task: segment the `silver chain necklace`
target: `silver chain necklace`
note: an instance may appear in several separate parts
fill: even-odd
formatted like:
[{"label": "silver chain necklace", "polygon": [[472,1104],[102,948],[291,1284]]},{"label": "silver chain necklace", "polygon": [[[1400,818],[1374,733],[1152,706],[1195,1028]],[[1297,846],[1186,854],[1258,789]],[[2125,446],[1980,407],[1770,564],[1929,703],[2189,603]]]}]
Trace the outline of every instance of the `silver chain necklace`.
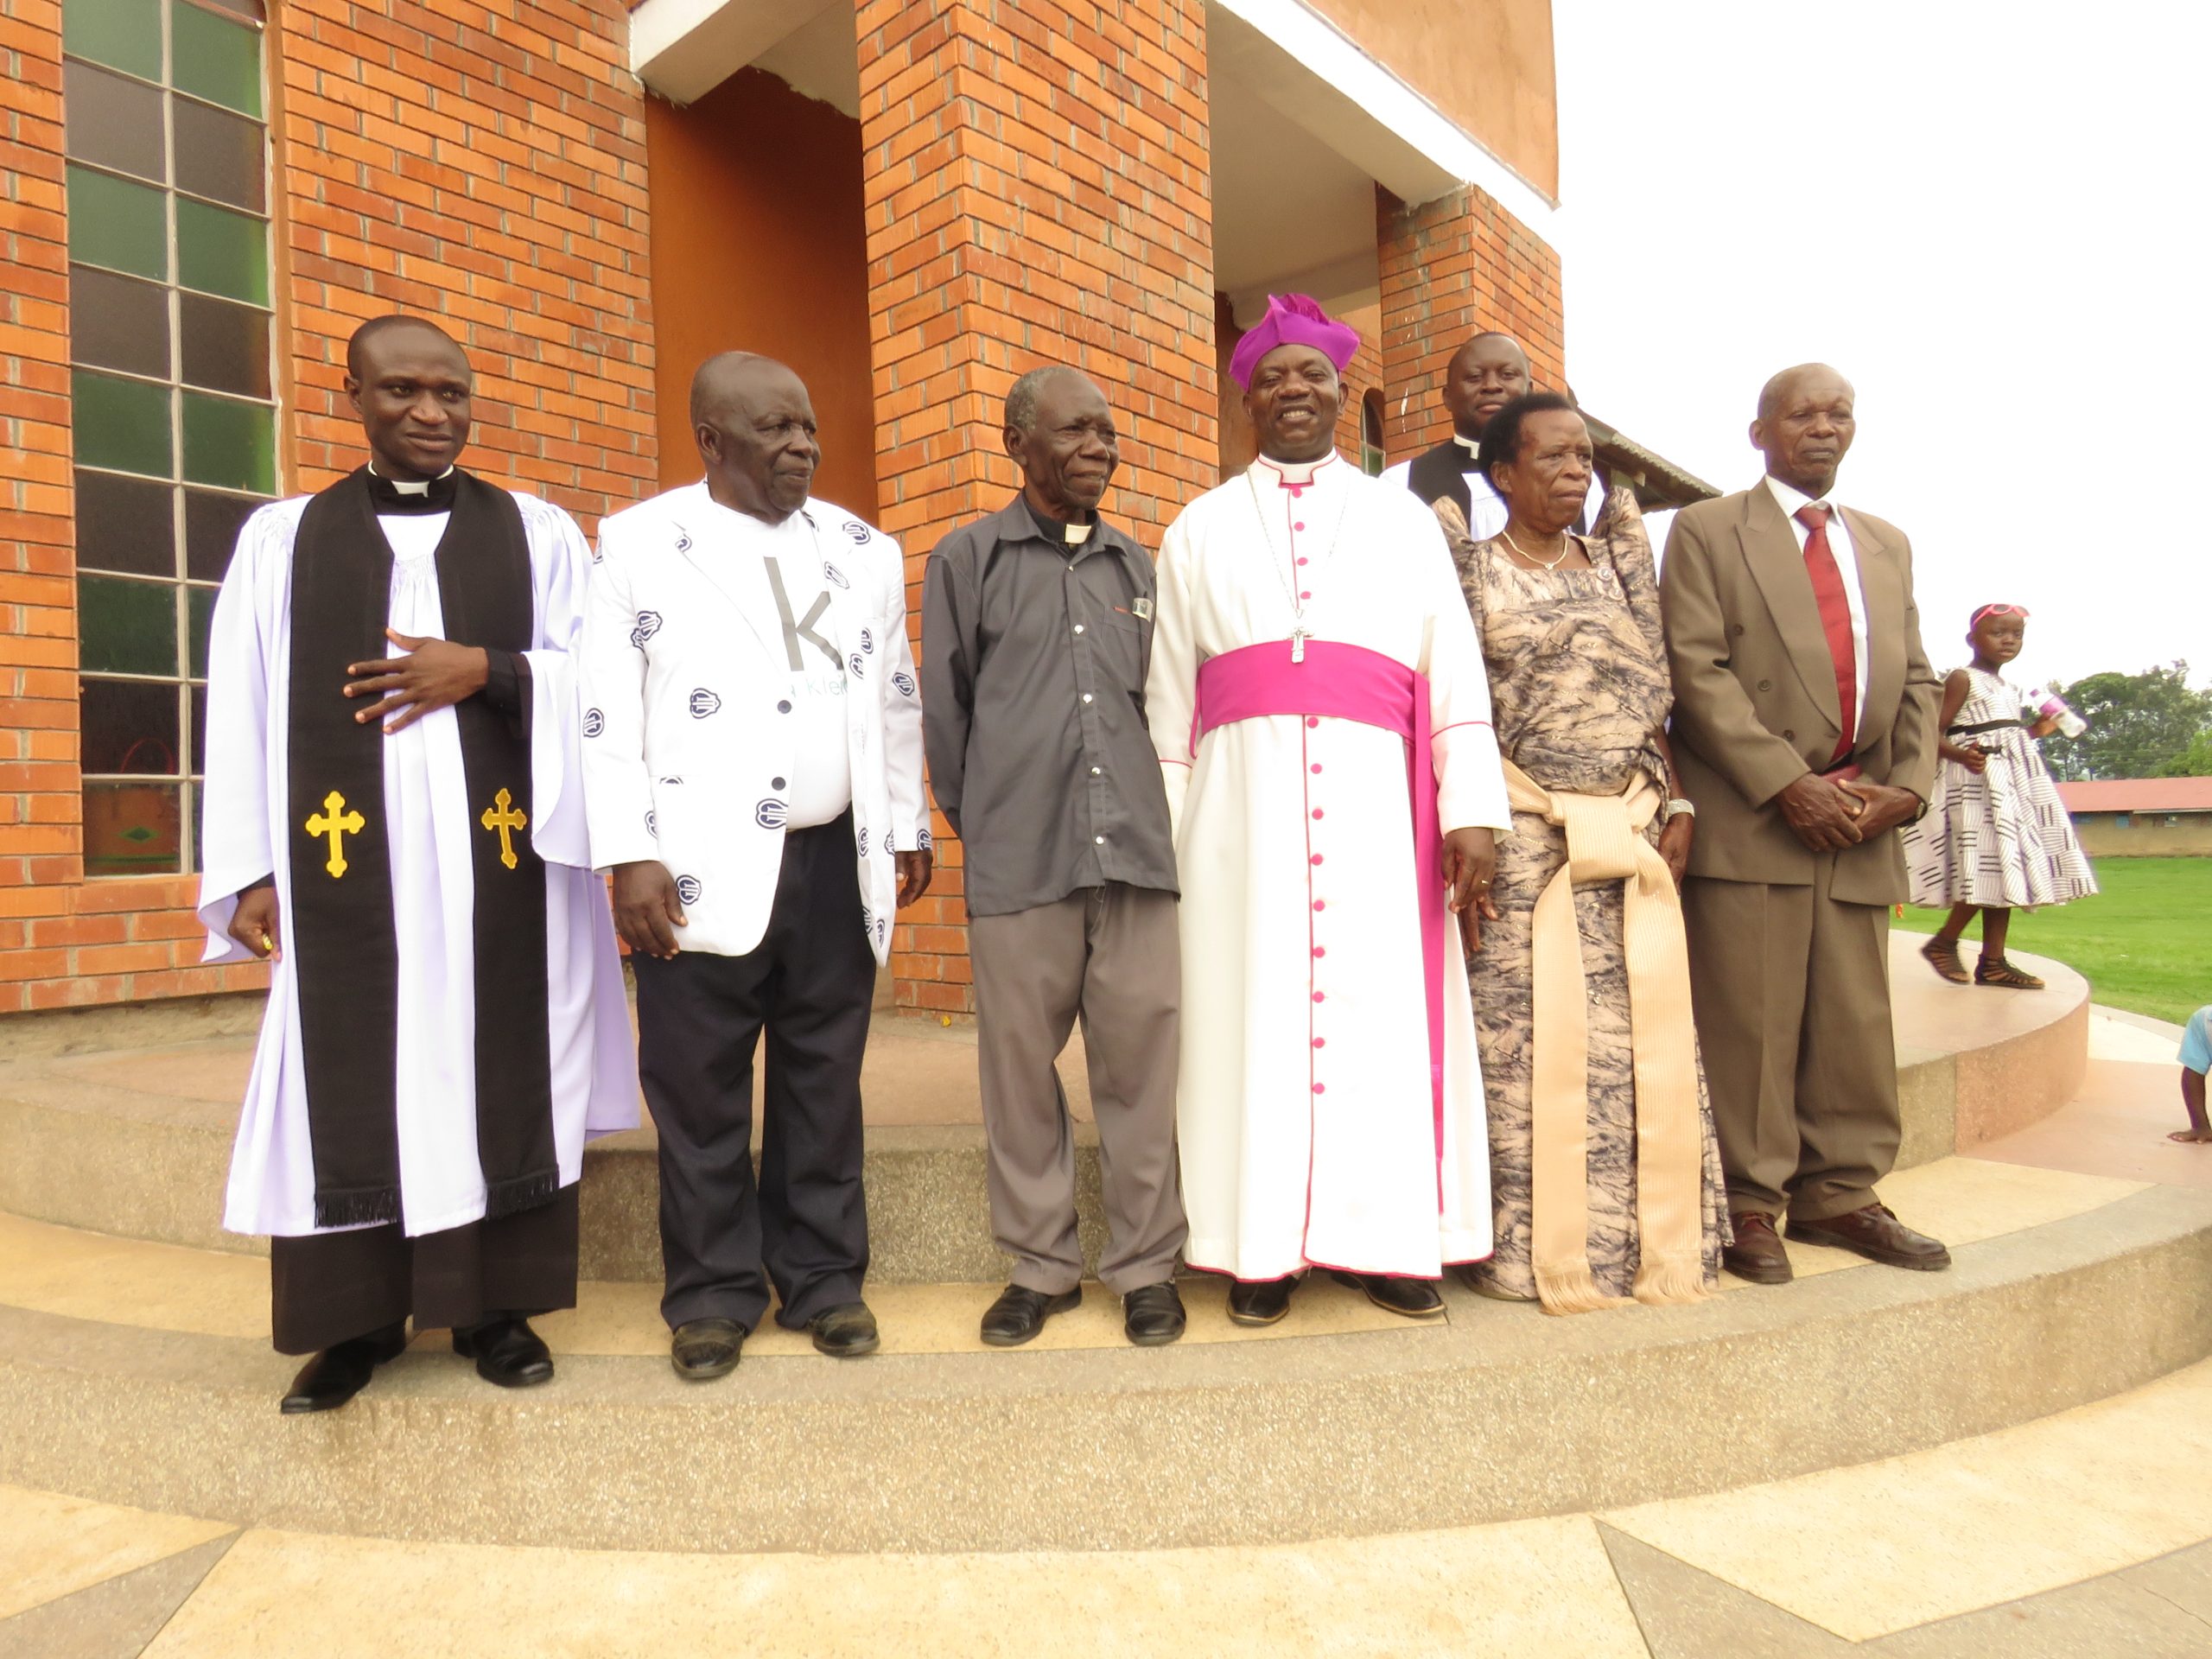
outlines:
[{"label": "silver chain necklace", "polygon": [[[1294,613],[1291,662],[1300,664],[1305,659],[1305,644],[1311,636],[1303,625],[1305,606],[1296,584],[1294,548],[1287,554],[1277,553],[1272,527],[1255,476],[1260,462],[1256,461],[1248,469],[1246,477],[1269,554],[1269,562]],[[1339,503],[1324,550],[1317,556],[1324,562],[1332,555],[1349,506],[1350,492],[1346,491]],[[1309,479],[1308,488],[1315,487]]]}]

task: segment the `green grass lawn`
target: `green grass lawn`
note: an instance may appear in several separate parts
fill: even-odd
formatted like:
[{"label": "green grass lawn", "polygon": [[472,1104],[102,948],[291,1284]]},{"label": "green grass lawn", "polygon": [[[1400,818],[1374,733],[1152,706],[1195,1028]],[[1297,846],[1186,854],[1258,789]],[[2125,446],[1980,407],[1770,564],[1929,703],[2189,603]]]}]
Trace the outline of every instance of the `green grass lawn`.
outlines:
[{"label": "green grass lawn", "polygon": [[[2094,861],[2101,893],[2070,905],[2015,915],[2007,947],[2063,961],[2088,977],[2099,1003],[2178,1023],[2212,1000],[2212,858],[2107,858]],[[1899,926],[1923,933],[1934,932],[1943,912],[1908,906]],[[1976,951],[1970,946],[1961,953],[1970,970]],[[1967,929],[1969,939],[1979,938],[1980,918]]]}]

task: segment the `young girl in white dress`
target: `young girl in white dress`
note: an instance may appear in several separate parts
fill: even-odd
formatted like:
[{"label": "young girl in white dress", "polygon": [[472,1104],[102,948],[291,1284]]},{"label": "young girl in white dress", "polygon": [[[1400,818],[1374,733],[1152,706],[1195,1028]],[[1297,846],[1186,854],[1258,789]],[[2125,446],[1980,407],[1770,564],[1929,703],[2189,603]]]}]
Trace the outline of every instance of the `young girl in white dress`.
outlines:
[{"label": "young girl in white dress", "polygon": [[1978,911],[1983,915],[1982,949],[1971,982],[2015,988],[2041,988],[2044,982],[2010,965],[2005,949],[2012,910],[2060,904],[2097,892],[2097,885],[2036,741],[2056,728],[2056,717],[2026,706],[2026,696],[2001,676],[2023,647],[2026,610],[1997,603],[1976,609],[1970,621],[1971,664],[1948,675],[1939,719],[1941,763],[1929,811],[1904,832],[1913,904],[1949,909],[1948,918],[1922,950],[1941,976],[1956,984],[1970,982],[1958,950],[1961,932]]}]

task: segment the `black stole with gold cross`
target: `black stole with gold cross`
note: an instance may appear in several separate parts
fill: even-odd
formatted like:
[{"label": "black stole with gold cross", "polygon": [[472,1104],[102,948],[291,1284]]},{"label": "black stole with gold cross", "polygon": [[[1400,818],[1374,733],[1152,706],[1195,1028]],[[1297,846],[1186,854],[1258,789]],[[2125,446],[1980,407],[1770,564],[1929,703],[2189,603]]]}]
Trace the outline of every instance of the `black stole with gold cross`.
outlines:
[{"label": "black stole with gold cross", "polygon": [[[395,1221],[401,1217],[397,1096],[398,959],[380,724],[354,719],[370,702],[344,696],[349,664],[397,654],[386,638],[393,561],[363,468],[314,497],[301,519],[292,569],[288,752],[291,925],[318,1228]],[[550,1200],[560,1185],[551,1117],[545,868],[531,846],[531,747],[526,723],[505,717],[477,696],[454,706],[467,793],[474,897],[474,1062],[478,1152],[487,1189],[487,1219]],[[531,645],[535,611],[531,558],[518,506],[506,492],[457,471],[452,509],[435,554],[445,639],[517,653]]]}]

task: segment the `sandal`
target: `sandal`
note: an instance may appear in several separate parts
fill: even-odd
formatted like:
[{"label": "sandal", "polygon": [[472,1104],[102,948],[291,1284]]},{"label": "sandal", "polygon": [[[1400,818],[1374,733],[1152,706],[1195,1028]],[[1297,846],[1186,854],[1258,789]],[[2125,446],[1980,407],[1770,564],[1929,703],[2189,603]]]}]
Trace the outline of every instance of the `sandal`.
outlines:
[{"label": "sandal", "polygon": [[1927,944],[1922,947],[1921,953],[1931,964],[1941,978],[1950,983],[1964,985],[1972,982],[1972,978],[1965,968],[1959,954],[1957,939],[1937,935],[1931,937]]},{"label": "sandal", "polygon": [[1974,982],[1978,985],[2034,990],[2046,988],[2044,980],[2014,969],[2003,957],[1993,958],[1985,953],[1979,960],[1974,975]]}]

